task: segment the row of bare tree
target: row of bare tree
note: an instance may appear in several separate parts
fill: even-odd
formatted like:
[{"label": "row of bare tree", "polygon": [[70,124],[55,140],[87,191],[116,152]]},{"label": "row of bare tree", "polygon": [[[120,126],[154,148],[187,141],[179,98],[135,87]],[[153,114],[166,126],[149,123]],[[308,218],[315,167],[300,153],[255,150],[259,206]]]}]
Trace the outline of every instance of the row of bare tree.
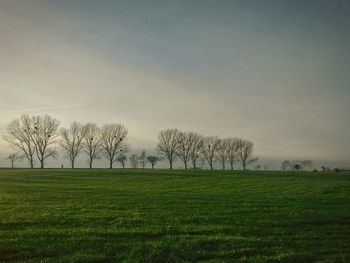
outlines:
[{"label": "row of bare tree", "polygon": [[[63,128],[59,129],[59,121],[49,115],[41,116],[35,116],[23,115],[9,123],[3,136],[6,141],[17,149],[21,154],[13,154],[8,157],[12,164],[19,158],[26,158],[29,162],[32,169],[36,158],[39,162],[41,168],[44,168],[47,158],[56,158],[58,154],[55,146],[59,145],[70,162],[72,168],[74,168],[76,159],[81,152],[85,152],[88,156],[89,166],[92,169],[94,161],[103,157],[107,159],[109,163],[109,168],[112,168],[115,162],[119,162],[124,167],[127,160],[126,154],[129,150],[129,146],[126,142],[128,131],[122,124],[106,124],[100,127],[93,123],[88,123],[84,124],[77,122],[73,122],[69,128]],[[224,171],[228,162],[232,171],[235,162],[239,162],[244,170],[250,164],[258,159],[252,157],[253,153],[253,143],[247,140],[234,138],[228,138],[222,139],[215,136],[206,137],[194,132],[182,132],[176,129],[167,129],[159,133],[159,141],[157,145],[157,149],[168,161],[172,170],[174,161],[178,158],[182,160],[186,170],[190,161],[195,169],[197,165],[198,160],[205,160],[212,171],[216,162],[220,163]],[[155,163],[161,159],[156,156],[146,156],[143,152],[140,156],[132,155],[129,157],[133,167],[140,159],[143,167],[147,161],[154,167]]]},{"label": "row of bare tree", "polygon": [[247,166],[257,160],[257,158],[253,158],[253,150],[254,146],[253,143],[247,140],[235,138],[226,138],[222,139],[216,136],[212,136],[206,137],[194,132],[183,132],[176,129],[168,129],[160,132],[158,137],[159,141],[156,148],[168,159],[170,168],[172,170],[174,161],[178,158],[183,161],[186,170],[188,167],[188,163],[192,163],[194,169],[197,168],[197,163],[199,159],[205,159],[211,170],[213,170],[215,162],[219,162],[221,165],[224,171],[228,162],[232,171],[233,170],[235,162],[239,162],[244,170],[246,170]]},{"label": "row of bare tree", "polygon": [[[51,116],[35,116],[23,115],[9,123],[3,136],[6,141],[19,150],[23,155],[22,156],[28,160],[32,169],[36,157],[38,159],[41,168],[44,168],[45,162],[50,157],[57,158],[57,152],[55,146],[58,144],[63,150],[66,156],[70,161],[72,169],[74,167],[77,156],[83,151],[89,156],[89,166],[92,168],[94,160],[104,157],[109,161],[109,167],[112,168],[118,157],[129,148],[125,141],[128,131],[122,124],[106,124],[99,128],[95,123],[88,123],[84,124],[77,122],[73,122],[69,128],[63,128],[59,129],[59,121]],[[20,156],[13,154],[8,157],[12,163]]]}]

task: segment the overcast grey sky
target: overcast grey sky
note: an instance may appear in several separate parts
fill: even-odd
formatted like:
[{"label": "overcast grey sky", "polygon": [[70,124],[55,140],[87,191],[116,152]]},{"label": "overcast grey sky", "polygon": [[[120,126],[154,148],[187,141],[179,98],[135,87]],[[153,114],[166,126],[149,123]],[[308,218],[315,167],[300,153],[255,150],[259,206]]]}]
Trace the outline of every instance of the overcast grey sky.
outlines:
[{"label": "overcast grey sky", "polygon": [[[163,1],[70,1],[0,0],[0,131],[2,132],[7,123],[23,113],[38,114],[49,114],[59,119],[63,127],[75,120],[83,122],[94,121],[98,123],[117,122],[125,124],[129,130],[129,141],[135,149],[154,149],[160,129],[175,127],[187,131],[196,131],[206,135],[232,136],[250,139],[255,143],[256,155],[263,159],[295,159],[304,158],[316,160],[341,161],[344,165],[350,162],[350,101],[350,1],[280,1],[222,1],[218,0],[206,1]],[[4,141],[0,141],[0,165],[10,150]]]}]

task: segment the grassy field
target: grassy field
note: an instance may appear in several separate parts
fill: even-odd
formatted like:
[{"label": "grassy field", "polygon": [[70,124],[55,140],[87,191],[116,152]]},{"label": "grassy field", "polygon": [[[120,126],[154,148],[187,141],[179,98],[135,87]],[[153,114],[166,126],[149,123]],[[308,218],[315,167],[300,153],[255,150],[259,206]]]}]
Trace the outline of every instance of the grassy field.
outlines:
[{"label": "grassy field", "polygon": [[102,169],[48,170],[0,169],[0,261],[43,262],[180,262],[195,261],[228,262],[246,261],[253,262],[350,262],[350,173],[317,173],[239,172],[164,170],[108,170]]}]

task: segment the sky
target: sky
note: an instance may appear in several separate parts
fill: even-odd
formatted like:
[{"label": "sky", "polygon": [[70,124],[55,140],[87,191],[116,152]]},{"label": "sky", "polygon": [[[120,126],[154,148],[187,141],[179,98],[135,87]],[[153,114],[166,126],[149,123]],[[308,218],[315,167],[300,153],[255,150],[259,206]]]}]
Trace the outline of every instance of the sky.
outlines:
[{"label": "sky", "polygon": [[[74,1],[0,0],[0,132],[3,133],[7,124],[22,114],[48,114],[60,120],[62,127],[66,127],[73,121],[87,122],[91,121],[101,124],[114,122],[124,124],[129,130],[128,140],[134,152],[144,149],[150,152],[154,151],[159,131],[168,128],[177,128],[184,131],[196,131],[204,135],[217,135],[221,137],[243,137],[255,143],[255,155],[260,158],[260,165],[266,163],[277,168],[282,159],[310,159],[321,165],[350,166],[350,47],[350,1],[329,1],[282,1],[189,0],[129,1]],[[0,139],[0,166],[8,165],[5,157],[14,150]],[[61,156],[52,166],[66,162]],[[86,158],[81,156],[81,166],[87,166]]]}]

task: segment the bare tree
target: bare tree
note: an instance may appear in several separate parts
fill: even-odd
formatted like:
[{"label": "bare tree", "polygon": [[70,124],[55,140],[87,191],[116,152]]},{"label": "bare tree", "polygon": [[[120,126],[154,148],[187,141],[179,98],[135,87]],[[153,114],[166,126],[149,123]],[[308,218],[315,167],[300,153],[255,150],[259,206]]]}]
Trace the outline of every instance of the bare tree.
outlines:
[{"label": "bare tree", "polygon": [[57,132],[59,125],[59,121],[56,119],[48,115],[43,116],[34,116],[32,119],[33,128],[31,134],[32,139],[37,157],[40,163],[40,168],[44,168],[45,161],[50,157],[56,158],[57,154],[55,149],[50,148],[50,146],[56,143]]},{"label": "bare tree", "polygon": [[125,126],[121,124],[105,124],[101,129],[100,138],[102,154],[106,157],[109,162],[109,168],[111,169],[113,168],[113,164],[116,160],[118,153],[118,151],[122,150],[125,146],[126,145],[125,141],[128,132]]},{"label": "bare tree", "polygon": [[254,147],[253,143],[247,140],[240,139],[238,143],[239,145],[238,155],[238,159],[242,166],[243,170],[246,170],[246,168],[248,165],[253,163],[258,160],[258,158],[254,158],[252,157],[253,153],[253,149]]},{"label": "bare tree", "polygon": [[140,163],[142,168],[144,169],[146,165],[147,161],[146,151],[144,150],[143,150],[140,155],[139,158]]},{"label": "bare tree", "polygon": [[158,137],[159,139],[157,146],[158,151],[165,155],[166,157],[169,161],[170,169],[173,169],[173,163],[176,158],[176,152],[179,146],[179,136],[180,132],[176,129],[168,129],[160,132]]},{"label": "bare tree", "polygon": [[218,161],[220,161],[222,165],[222,169],[225,170],[225,166],[228,159],[229,143],[229,139],[225,138],[226,139],[219,139],[219,147],[217,149],[217,157]]},{"label": "bare tree", "polygon": [[203,144],[203,136],[193,132],[189,132],[188,135],[188,137],[191,142],[190,158],[194,169],[198,168],[197,167],[197,162],[201,155]]},{"label": "bare tree", "polygon": [[11,164],[11,168],[14,168],[14,163],[18,160],[22,159],[23,157],[24,156],[17,154],[19,153],[12,153],[14,154],[10,154],[6,159],[10,160]]},{"label": "bare tree", "polygon": [[192,140],[190,137],[190,133],[180,132],[179,131],[178,140],[179,144],[176,150],[176,155],[184,162],[184,166],[186,170],[188,167],[188,163],[191,157],[192,147]]},{"label": "bare tree", "polygon": [[71,168],[75,168],[75,160],[81,151],[83,147],[83,143],[82,143],[85,137],[86,137],[87,131],[86,125],[77,122],[73,122],[70,126],[70,129],[62,128],[60,132],[61,138],[61,139],[59,143],[65,152],[67,158],[70,160],[71,164]]},{"label": "bare tree", "polygon": [[86,131],[82,144],[84,152],[88,154],[89,158],[89,167],[92,168],[94,160],[102,158],[101,157],[101,150],[100,148],[101,144],[99,140],[100,129],[99,128],[95,123],[87,123],[85,126]]},{"label": "bare tree", "polygon": [[238,159],[239,141],[237,138],[228,138],[227,141],[227,157],[230,164],[231,171],[232,170],[234,169],[234,162]]},{"label": "bare tree", "polygon": [[210,170],[213,170],[214,162],[216,157],[217,151],[220,146],[220,139],[216,136],[212,136],[208,137],[205,137],[203,141],[203,143],[202,152],[210,168]]},{"label": "bare tree", "polygon": [[133,154],[129,157],[131,168],[135,168],[134,169],[138,168],[139,158],[140,157],[136,154]]},{"label": "bare tree", "polygon": [[148,161],[151,165],[152,169],[154,169],[154,167],[157,163],[157,162],[161,160],[162,159],[157,156],[150,155],[152,156],[147,156],[147,159]]},{"label": "bare tree", "polygon": [[32,120],[29,115],[22,115],[21,117],[10,122],[6,128],[5,134],[3,134],[3,138],[11,145],[23,152],[24,155],[28,160],[32,169],[34,166],[34,161],[35,147],[33,143],[31,134],[33,130]]}]

